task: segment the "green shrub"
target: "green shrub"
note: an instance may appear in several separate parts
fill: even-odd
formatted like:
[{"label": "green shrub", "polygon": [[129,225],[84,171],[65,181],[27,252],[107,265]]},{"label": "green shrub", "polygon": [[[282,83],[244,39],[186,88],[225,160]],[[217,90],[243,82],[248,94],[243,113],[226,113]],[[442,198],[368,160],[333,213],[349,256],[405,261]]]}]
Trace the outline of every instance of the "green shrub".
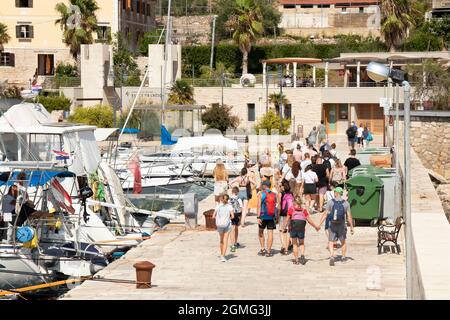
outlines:
[{"label": "green shrub", "polygon": [[42,104],[46,109],[49,113],[55,110],[60,110],[69,111],[70,109],[71,104],[71,100],[63,96],[39,96],[38,98],[38,102]]},{"label": "green shrub", "polygon": [[[258,132],[261,130],[267,130],[267,134],[270,135],[272,134],[272,130],[280,130],[280,118],[273,109],[271,109],[261,117],[258,121],[256,126],[255,127],[257,134],[261,134]],[[283,125],[282,129],[280,132],[281,135],[285,135],[289,134],[288,128],[289,129],[291,125],[291,120],[289,119],[283,119],[282,121],[282,125]]]},{"label": "green shrub", "polygon": [[239,117],[233,115],[231,111],[232,107],[225,105],[221,106],[217,103],[218,104],[213,104],[211,108],[207,109],[202,115],[202,123],[207,125],[207,129],[217,129],[224,133],[230,128],[235,129],[239,126]]},{"label": "green shrub", "polygon": [[94,125],[100,128],[113,128],[113,110],[111,106],[105,105],[96,105],[91,107],[78,107],[73,114],[69,117],[69,121],[73,123],[81,123],[89,125]]},{"label": "green shrub", "polygon": [[77,77],[79,76],[77,68],[75,65],[72,65],[69,63],[66,64],[62,62],[58,64],[55,71],[55,76],[60,76],[60,77],[64,76],[71,77]]}]

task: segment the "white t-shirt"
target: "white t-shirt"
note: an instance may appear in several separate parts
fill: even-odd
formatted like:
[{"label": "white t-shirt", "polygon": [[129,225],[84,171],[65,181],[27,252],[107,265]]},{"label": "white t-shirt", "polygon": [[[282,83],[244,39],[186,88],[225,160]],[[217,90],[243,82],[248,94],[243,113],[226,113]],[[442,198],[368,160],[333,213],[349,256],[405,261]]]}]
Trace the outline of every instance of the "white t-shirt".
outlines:
[{"label": "white t-shirt", "polygon": [[318,180],[318,176],[317,175],[314,171],[310,170],[308,171],[303,173],[302,175],[304,183],[310,184],[314,183]]},{"label": "white t-shirt", "polygon": [[217,225],[220,225],[222,221],[226,222],[228,223],[223,223],[229,225],[231,222],[231,217],[230,215],[233,210],[232,206],[229,204],[220,204],[216,206],[216,215],[215,220]]},{"label": "white t-shirt", "polygon": [[304,172],[306,167],[312,163],[310,159],[308,159],[303,161],[302,161],[300,165],[301,167],[302,173]]},{"label": "white t-shirt", "polygon": [[331,155],[336,158],[339,159],[338,154],[336,149],[331,149],[329,150]]},{"label": "white t-shirt", "polygon": [[332,200],[333,198],[334,200],[334,191],[328,190],[326,193],[326,201],[328,202]]},{"label": "white t-shirt", "polygon": [[359,127],[357,130],[357,137],[362,137],[363,135],[364,128],[363,127]]},{"label": "white t-shirt", "polygon": [[294,179],[295,179],[297,183],[301,183],[302,181],[302,173],[300,170],[297,177],[294,177],[293,172],[292,174],[292,170],[289,170],[285,176],[285,179],[289,181],[289,180]]},{"label": "white t-shirt", "polygon": [[282,174],[287,174],[287,171],[288,173],[290,169],[291,169],[287,163],[283,166],[282,170]]}]

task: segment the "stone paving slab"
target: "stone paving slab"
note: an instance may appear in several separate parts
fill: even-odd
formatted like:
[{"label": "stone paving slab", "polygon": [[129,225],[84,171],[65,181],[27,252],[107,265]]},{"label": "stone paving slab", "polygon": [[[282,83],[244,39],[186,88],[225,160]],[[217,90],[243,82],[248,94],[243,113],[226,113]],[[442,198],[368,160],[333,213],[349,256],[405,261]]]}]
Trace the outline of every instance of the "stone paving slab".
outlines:
[{"label": "stone paving slab", "polygon": [[[364,227],[357,227],[353,236],[349,235],[348,256],[352,259],[344,263],[337,261],[335,267],[328,266],[328,252],[326,248],[326,237],[323,229],[318,232],[308,226],[306,241],[306,265],[294,265],[291,261],[293,255],[285,256],[277,254],[270,258],[258,256],[259,244],[257,236],[256,216],[249,216],[249,225],[241,230],[239,242],[244,246],[231,255],[228,251],[228,262],[220,263],[218,247],[219,237],[216,231],[192,230],[186,230],[182,227],[169,225],[166,231],[157,233],[151,238],[128,252],[125,256],[111,264],[99,273],[104,278],[135,280],[135,271],[132,265],[138,260],[147,260],[157,265],[153,272],[151,289],[136,289],[132,284],[92,281],[87,281],[69,292],[61,299],[199,299],[266,299],[269,289],[274,299],[405,299],[405,271],[403,254],[389,253],[378,255],[376,245],[376,228]],[[370,276],[368,267],[378,267],[381,275],[380,280],[381,290],[367,290],[367,282]],[[213,198],[210,197],[200,203],[200,213],[213,206]],[[280,246],[279,232],[275,231],[274,244],[273,248],[278,253]],[[320,218],[317,213],[313,218],[317,222]],[[199,223],[203,224],[204,219],[200,216]]]}]

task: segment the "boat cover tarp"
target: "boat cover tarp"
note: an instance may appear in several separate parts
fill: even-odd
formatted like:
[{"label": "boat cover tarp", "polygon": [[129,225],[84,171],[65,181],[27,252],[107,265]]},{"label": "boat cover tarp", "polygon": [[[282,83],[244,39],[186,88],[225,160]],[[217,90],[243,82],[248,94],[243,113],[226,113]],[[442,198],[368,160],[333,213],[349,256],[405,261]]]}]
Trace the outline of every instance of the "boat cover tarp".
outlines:
[{"label": "boat cover tarp", "polygon": [[161,144],[164,145],[174,145],[178,140],[177,138],[173,138],[170,133],[163,124],[161,127]]},{"label": "boat cover tarp", "polygon": [[118,128],[97,128],[94,132],[95,138],[97,142],[106,140],[115,132],[119,130]]},{"label": "boat cover tarp", "polygon": [[[59,178],[68,177],[74,177],[75,175],[74,173],[67,171],[44,171],[37,170],[33,171],[24,171],[27,177],[23,179],[28,187],[32,187],[41,186],[45,184],[50,181],[54,177],[61,177]],[[13,185],[17,180],[18,175],[23,172],[16,171],[11,174],[9,172],[5,172],[0,175],[0,187],[6,184],[9,186]]]},{"label": "boat cover tarp", "polygon": [[125,128],[123,131],[124,134],[136,134],[140,132],[141,132],[141,130],[134,128]]}]

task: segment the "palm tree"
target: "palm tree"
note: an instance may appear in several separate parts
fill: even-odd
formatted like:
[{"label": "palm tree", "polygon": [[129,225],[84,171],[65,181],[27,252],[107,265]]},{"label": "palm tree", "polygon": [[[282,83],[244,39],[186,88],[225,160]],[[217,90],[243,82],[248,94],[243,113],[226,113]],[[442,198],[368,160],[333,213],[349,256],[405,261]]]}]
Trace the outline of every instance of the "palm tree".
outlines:
[{"label": "palm tree", "polygon": [[[97,18],[95,12],[100,8],[95,0],[70,0],[70,6],[68,6],[64,3],[59,3],[55,6],[55,10],[60,14],[60,19],[55,20],[55,24],[59,24],[63,33],[63,40],[70,48],[70,52],[78,64],[81,44],[93,44],[93,33],[97,28]],[[73,6],[77,8],[77,9],[74,13]]]},{"label": "palm tree", "polygon": [[8,29],[6,25],[2,23],[0,23],[0,49],[3,49],[3,44],[7,44],[10,39],[10,37],[8,33]]},{"label": "palm tree", "polygon": [[411,13],[411,4],[409,0],[381,0],[381,13],[382,17],[381,22],[381,33],[382,33],[386,43],[391,52],[400,46],[402,40],[406,38],[409,32],[409,30],[413,25],[414,20]]},{"label": "palm tree", "polygon": [[275,106],[276,107],[280,105],[282,102],[283,106],[289,104],[289,101],[284,94],[280,95],[280,93],[275,93],[275,92],[269,95],[269,102]]},{"label": "palm tree", "polygon": [[183,80],[176,80],[176,81],[172,86],[171,90],[169,94],[168,101],[171,104],[184,105],[196,103],[193,97],[194,95],[194,90],[193,88],[187,81]]},{"label": "palm tree", "polygon": [[235,13],[230,16],[229,20],[225,24],[228,29],[233,32],[232,38],[239,48],[243,55],[242,66],[242,70],[243,74],[248,73],[248,56],[253,44],[262,34],[264,30],[263,23],[263,19],[260,8],[255,4],[254,0],[236,0],[236,6]]}]

